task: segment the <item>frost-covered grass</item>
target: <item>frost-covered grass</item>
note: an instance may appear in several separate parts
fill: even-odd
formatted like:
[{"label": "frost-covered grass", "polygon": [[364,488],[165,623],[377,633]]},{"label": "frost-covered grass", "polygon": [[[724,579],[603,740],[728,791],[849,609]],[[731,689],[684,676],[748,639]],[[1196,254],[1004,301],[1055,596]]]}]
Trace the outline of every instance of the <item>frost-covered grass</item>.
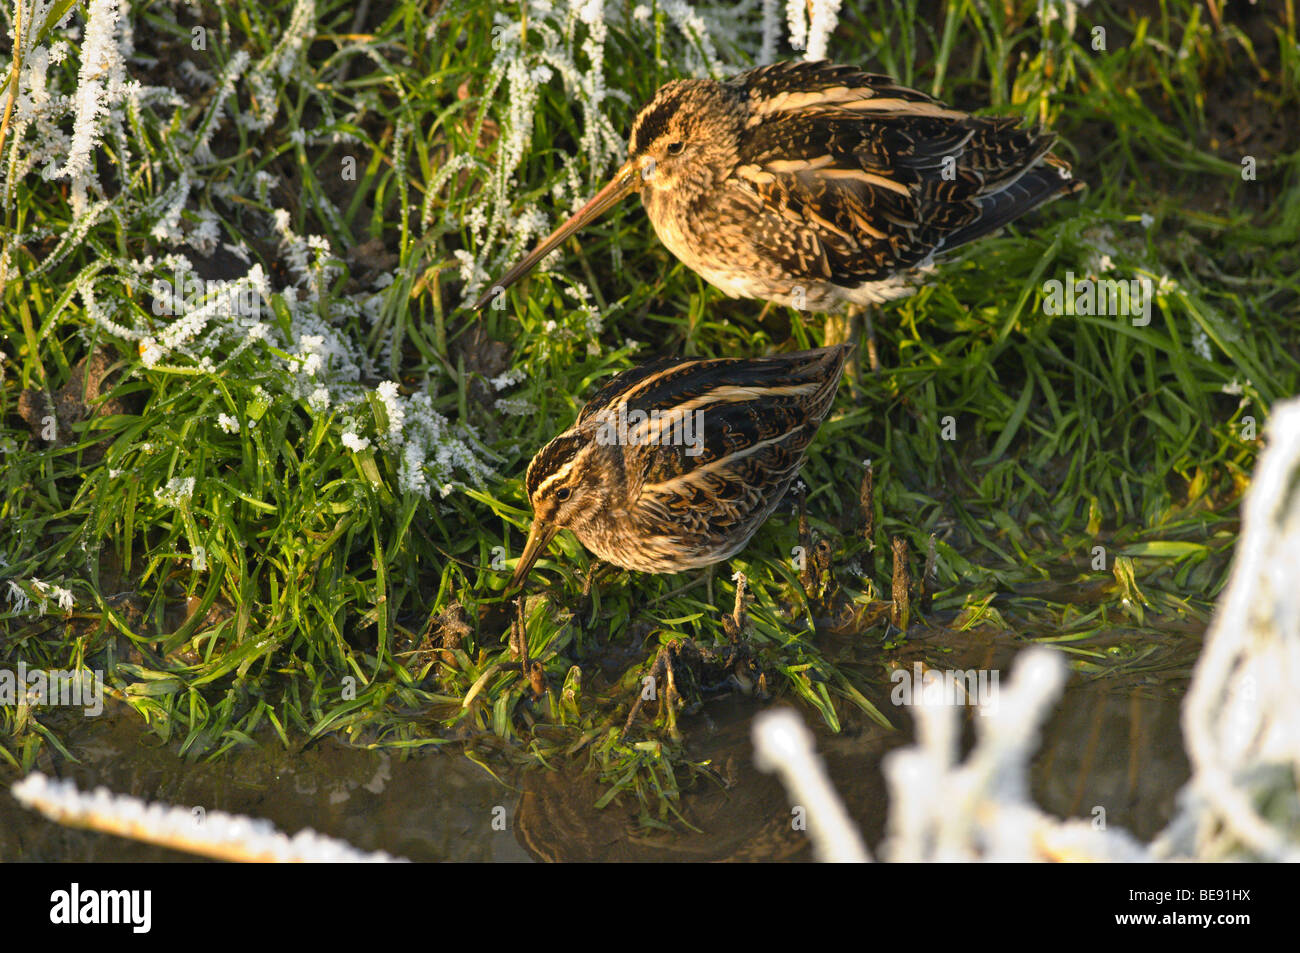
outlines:
[{"label": "frost-covered grass", "polygon": [[[715,579],[610,573],[583,595],[588,556],[566,533],[539,566],[526,610],[529,655],[543,663],[551,698],[535,704],[505,645],[513,611],[501,594],[530,519],[520,483],[527,462],[609,375],[653,354],[749,355],[821,342],[822,317],[722,298],[663,249],[634,201],[570,244],[498,310],[465,310],[483,284],[591,195],[619,162],[634,111],[664,81],[801,55],[789,42],[898,77],[966,108],[985,107],[1051,124],[1087,189],[943,265],[931,286],[875,315],[885,373],[841,394],[804,471],[811,530],[832,548],[831,601],[866,612],[889,593],[891,536],[909,540],[916,575],[933,534],[939,582],[923,622],[940,630],[935,646],[998,635],[1057,643],[1080,671],[1110,678],[1160,668],[1168,643],[1203,632],[1236,536],[1237,509],[1272,402],[1297,391],[1300,188],[1297,129],[1300,70],[1295,24],[1262,9],[1220,22],[1217,3],[905,2],[781,3],[361,4],[298,0],[255,4],[51,5],[22,5],[22,53],[13,67],[14,6],[0,65],[18,76],[0,147],[3,502],[0,506],[0,664],[102,669],[110,693],[188,755],[210,757],[271,731],[289,745],[328,731],[364,745],[415,746],[458,741],[532,760],[592,751],[616,790],[634,786],[648,806],[686,780],[672,732],[643,714],[623,741],[617,733],[660,645],[681,637],[723,644],[738,569],[754,594],[746,636],[776,692],[802,696],[832,725],[878,681],[899,639],[881,620],[838,639],[811,630],[830,610],[808,599],[789,560],[797,519],[781,511]],[[1046,313],[1044,282],[1075,277],[1149,278],[1157,293],[1150,320]],[[59,742],[47,708],[2,708],[0,758],[27,769],[44,740]],[[78,365],[98,350],[110,373],[83,421]],[[856,504],[864,459],[874,461],[874,539],[861,539]]]}]

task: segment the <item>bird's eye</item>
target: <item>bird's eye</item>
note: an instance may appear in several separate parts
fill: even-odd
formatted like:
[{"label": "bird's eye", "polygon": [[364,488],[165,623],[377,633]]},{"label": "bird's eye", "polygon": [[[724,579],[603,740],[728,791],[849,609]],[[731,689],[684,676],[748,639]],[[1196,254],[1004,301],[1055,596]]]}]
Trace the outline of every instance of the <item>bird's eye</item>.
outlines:
[{"label": "bird's eye", "polygon": [[679,141],[667,144],[666,150],[667,154],[673,156],[679,155],[684,150],[684,143]]},{"label": "bird's eye", "polygon": [[559,502],[564,502],[571,496],[571,489],[568,487],[560,487],[555,494],[555,499]]}]

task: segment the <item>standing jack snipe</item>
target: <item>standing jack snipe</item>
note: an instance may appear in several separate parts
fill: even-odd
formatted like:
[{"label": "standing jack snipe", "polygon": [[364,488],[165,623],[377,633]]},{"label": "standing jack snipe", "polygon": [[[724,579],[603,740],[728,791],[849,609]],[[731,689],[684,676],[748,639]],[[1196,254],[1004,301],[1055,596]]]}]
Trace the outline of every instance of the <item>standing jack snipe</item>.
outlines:
[{"label": "standing jack snipe", "polygon": [[676,80],[663,86],[632,124],[628,159],[608,185],[485,292],[475,305],[478,309],[525,275],[563,240],[637,189],[659,239],[687,266],[730,296],[762,299],[807,310],[833,311],[845,305],[867,305],[910,294],[914,270],[928,265],[934,256],[986,235],[1045,202],[1083,187],[1070,177],[1069,165],[1049,152],[1055,134],[1020,127],[1017,118],[972,116],[882,76],[822,61],[778,63],[744,72],[726,81]]},{"label": "standing jack snipe", "polygon": [[573,426],[545,445],[528,466],[525,483],[535,519],[508,589],[517,588],[558,530],[568,528],[600,559],[620,567],[654,573],[674,572],[714,564],[739,552],[782,499],[832,403],[850,346],[839,346],[753,359],[660,359],[616,375],[585,405]]}]

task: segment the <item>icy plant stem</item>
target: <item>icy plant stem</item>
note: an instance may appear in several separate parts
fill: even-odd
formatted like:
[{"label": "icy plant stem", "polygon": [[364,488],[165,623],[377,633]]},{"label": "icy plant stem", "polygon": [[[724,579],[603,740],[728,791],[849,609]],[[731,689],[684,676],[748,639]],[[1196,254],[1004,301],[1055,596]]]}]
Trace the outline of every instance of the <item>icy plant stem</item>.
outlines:
[{"label": "icy plant stem", "polygon": [[[3,161],[5,143],[13,112],[18,89],[23,49],[23,21],[22,17],[24,0],[17,0],[16,4],[13,58],[3,116],[0,120],[0,161]],[[12,235],[11,220],[13,206],[12,195],[13,175],[17,152],[17,143],[15,142],[9,173],[6,177],[5,198],[5,236]],[[8,237],[6,237],[6,247],[0,251],[0,291],[5,286],[8,257]]]}]

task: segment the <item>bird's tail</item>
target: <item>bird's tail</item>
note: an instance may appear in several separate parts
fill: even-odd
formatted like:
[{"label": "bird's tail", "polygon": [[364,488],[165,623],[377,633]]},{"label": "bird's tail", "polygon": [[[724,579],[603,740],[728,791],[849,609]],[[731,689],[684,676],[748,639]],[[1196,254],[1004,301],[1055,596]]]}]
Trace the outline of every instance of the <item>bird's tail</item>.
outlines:
[{"label": "bird's tail", "polygon": [[1086,187],[1086,182],[1071,177],[1069,164],[1055,155],[1047,154],[1036,164],[1004,188],[980,198],[981,214],[979,218],[946,236],[942,248],[946,251],[980,238],[993,232],[1031,210],[1057,198],[1079,192]]}]

